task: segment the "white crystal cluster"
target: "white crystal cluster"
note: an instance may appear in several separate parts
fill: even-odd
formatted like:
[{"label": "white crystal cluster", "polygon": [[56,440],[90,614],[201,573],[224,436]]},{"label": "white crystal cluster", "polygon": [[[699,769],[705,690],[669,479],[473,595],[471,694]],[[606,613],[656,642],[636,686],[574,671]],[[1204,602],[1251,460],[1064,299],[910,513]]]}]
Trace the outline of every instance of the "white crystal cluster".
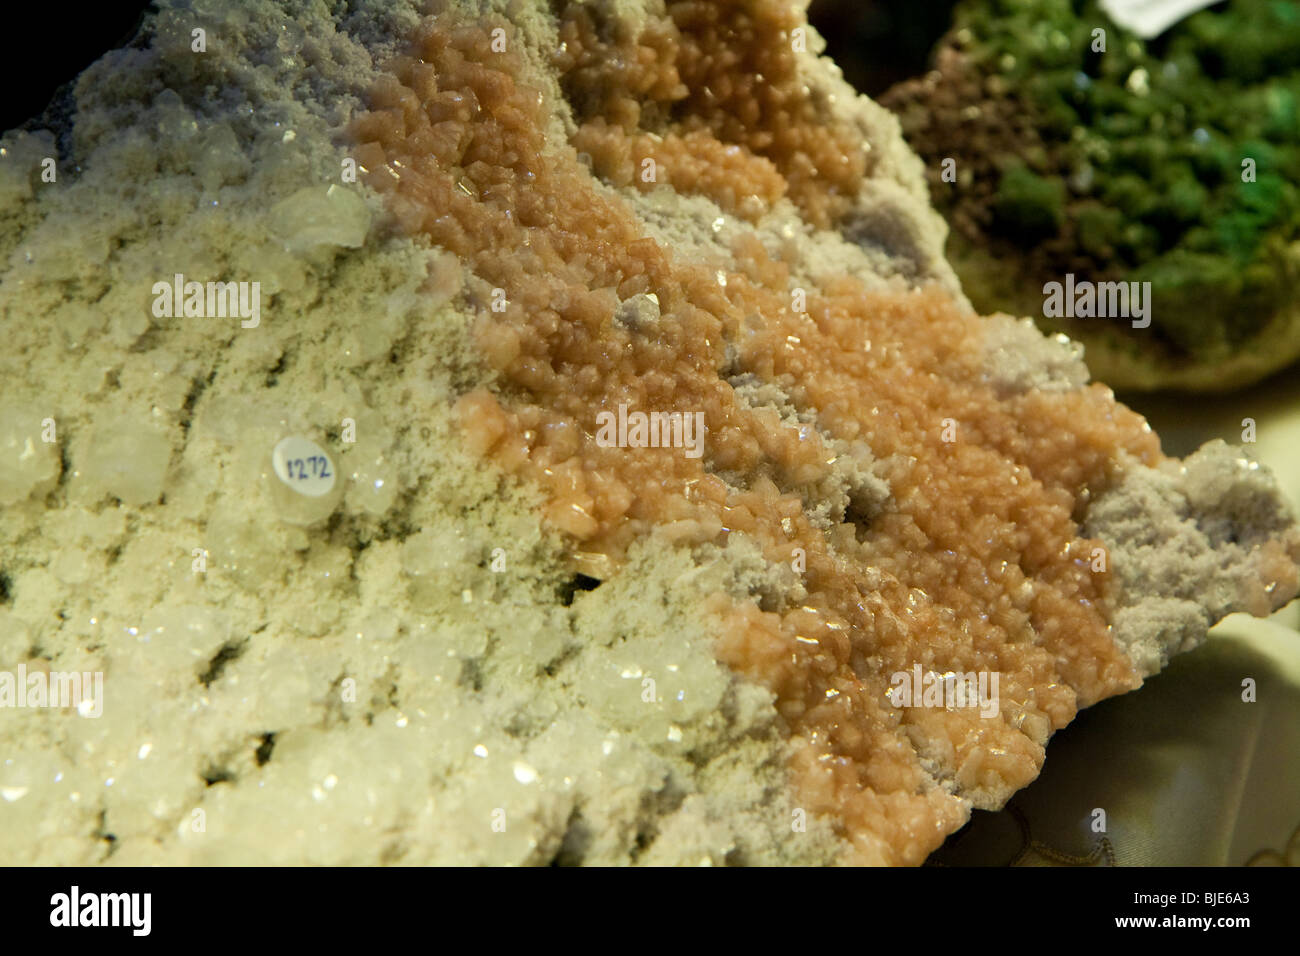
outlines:
[{"label": "white crystal cluster", "polygon": [[13,505],[46,493],[54,487],[59,473],[60,465],[57,444],[44,440],[42,421],[33,411],[13,403],[0,406],[0,505]]}]

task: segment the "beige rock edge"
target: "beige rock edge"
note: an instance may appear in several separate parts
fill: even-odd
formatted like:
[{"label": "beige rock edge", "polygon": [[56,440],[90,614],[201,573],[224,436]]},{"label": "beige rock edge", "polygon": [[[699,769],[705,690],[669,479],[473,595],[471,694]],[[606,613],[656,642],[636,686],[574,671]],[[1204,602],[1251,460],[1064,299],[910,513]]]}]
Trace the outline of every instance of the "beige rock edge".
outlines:
[{"label": "beige rock edge", "polygon": [[[835,861],[844,847],[824,820],[793,831],[782,732],[767,692],[738,680],[713,660],[702,595],[793,586],[742,539],[702,556],[653,539],[634,550],[626,571],[565,605],[561,542],[538,523],[534,491],[508,484],[462,450],[451,426],[451,400],[485,380],[466,333],[479,281],[438,249],[385,237],[380,200],[359,184],[340,186],[339,132],[419,17],[408,0],[372,0],[335,22],[319,4],[255,0],[162,4],[144,43],[107,54],[80,78],[71,129],[6,133],[0,160],[0,564],[9,600],[0,606],[0,666],[105,672],[102,718],[49,709],[0,709],[0,862],[9,864],[430,863],[814,863]],[[1090,507],[1085,530],[1109,544],[1122,590],[1115,631],[1146,676],[1199,641],[1223,613],[1256,605],[1257,542],[1296,531],[1267,471],[1237,465],[1240,453],[1219,443],[1161,471],[1140,468]],[[927,205],[919,161],[904,147],[892,116],[845,87],[832,63],[807,55],[808,83],[831,94],[881,158],[848,235],[811,232],[785,204],[757,229],[794,238],[808,280],[846,270],[884,282],[956,282],[941,254],[945,227]],[[1027,321],[989,321],[988,372],[1006,389],[1078,387],[1088,377],[1076,348],[1038,335]],[[288,434],[308,435],[328,449],[347,484],[333,519],[305,528],[275,489],[270,449]],[[150,287],[178,273],[189,279],[261,282],[261,325],[245,330],[237,318],[152,318]],[[711,224],[724,215],[709,200],[661,191],[624,194],[653,235],[679,250],[723,249]],[[542,3],[463,3],[510,16],[536,65],[554,42],[554,26]],[[972,806],[998,807],[1010,793],[966,795]],[[57,183],[40,181],[42,158],[59,157]],[[555,80],[539,67],[535,83],[563,104]],[[633,20],[650,1],[609,4]],[[193,28],[207,30],[208,52],[191,52]],[[572,126],[562,108],[553,119],[557,143]],[[644,678],[655,679],[658,704],[642,701]],[[341,441],[345,418],[355,422],[356,442]],[[39,440],[50,418],[58,441]]]}]

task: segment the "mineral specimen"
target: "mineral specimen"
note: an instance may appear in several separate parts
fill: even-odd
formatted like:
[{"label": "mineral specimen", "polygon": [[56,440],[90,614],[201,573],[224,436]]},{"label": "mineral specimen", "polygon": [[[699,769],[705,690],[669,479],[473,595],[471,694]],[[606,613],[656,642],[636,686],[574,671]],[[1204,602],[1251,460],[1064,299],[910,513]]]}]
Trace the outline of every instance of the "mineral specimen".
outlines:
[{"label": "mineral specimen", "polygon": [[[1090,703],[1133,689],[1231,609],[1263,614],[1296,595],[1300,534],[1268,473],[1220,442],[1181,463],[1165,458],[1148,426],[1088,378],[1076,348],[1005,315],[982,318],[969,308],[940,252],[944,232],[894,118],[843,85],[795,3],[446,3],[426,15],[404,0],[337,7],[249,2],[161,8],[138,46],[108,55],[80,80],[69,142],[80,170],[56,189],[4,193],[19,231],[0,288],[9,351],[0,357],[6,402],[19,410],[0,473],[19,502],[0,513],[5,663],[105,672],[103,716],[92,721],[54,710],[1,713],[4,846],[11,862],[332,863],[920,863],[978,807],[996,807],[1038,774],[1050,736]],[[260,282],[259,325],[150,311],[146,291],[177,273],[195,281]],[[14,460],[53,418],[67,465],[52,476]],[[970,676],[996,706],[947,708],[923,692]],[[324,468],[336,476],[323,513],[277,521]],[[111,420],[147,453],[107,468],[94,440]],[[184,42],[197,17],[217,42],[198,55]],[[311,436],[308,452],[272,453],[289,436]],[[921,694],[890,696],[919,667]],[[51,314],[55,336],[25,320]],[[642,420],[661,440],[632,439]]]},{"label": "mineral specimen", "polygon": [[[1265,0],[1234,0],[1194,14],[1147,41],[1114,23],[1096,0],[1079,4],[1056,0],[975,0],[957,5],[952,29],[938,44],[934,71],[894,88],[881,99],[901,117],[906,136],[925,161],[933,198],[953,226],[949,254],[973,302],[981,309],[1004,309],[1040,317],[1041,326],[1085,341],[1091,370],[1114,387],[1225,390],[1256,381],[1300,358],[1300,194],[1295,185],[1300,172],[1300,19],[1293,5]],[[1063,281],[1067,272],[1095,282],[1143,282],[1151,287],[1153,323],[1140,331],[1097,318],[1065,322],[1043,310],[1043,284]]]}]

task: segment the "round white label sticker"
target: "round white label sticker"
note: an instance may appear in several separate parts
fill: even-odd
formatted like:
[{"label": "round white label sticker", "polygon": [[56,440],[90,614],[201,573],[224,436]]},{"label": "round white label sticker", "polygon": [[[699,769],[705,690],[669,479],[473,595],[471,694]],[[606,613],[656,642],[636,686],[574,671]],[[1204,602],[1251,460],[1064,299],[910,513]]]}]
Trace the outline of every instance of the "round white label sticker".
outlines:
[{"label": "round white label sticker", "polygon": [[282,439],[274,448],[272,459],[274,471],[281,482],[297,493],[309,497],[318,497],[328,494],[335,484],[336,470],[333,462],[324,449],[309,439],[297,435]]}]

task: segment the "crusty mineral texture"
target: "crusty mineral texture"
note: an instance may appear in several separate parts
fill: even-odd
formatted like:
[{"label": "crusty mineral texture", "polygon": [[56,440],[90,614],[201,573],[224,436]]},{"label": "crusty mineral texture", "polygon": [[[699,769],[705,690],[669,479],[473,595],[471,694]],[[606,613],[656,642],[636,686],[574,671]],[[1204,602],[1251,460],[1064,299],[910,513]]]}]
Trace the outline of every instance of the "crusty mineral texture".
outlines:
[{"label": "crusty mineral texture", "polygon": [[[1089,379],[1077,346],[1039,335],[1026,320],[974,314],[941,255],[944,231],[893,117],[843,84],[797,2],[437,2],[163,2],[134,45],[106,55],[77,82],[67,124],[6,134],[0,159],[0,304],[6,348],[0,354],[0,669],[103,673],[102,717],[54,707],[0,708],[0,863],[920,863],[978,807],[995,808],[1038,775],[1050,736],[1089,704],[1133,689],[1232,610],[1265,615],[1296,595],[1300,534],[1266,470],[1222,442],[1170,461],[1144,421]],[[902,675],[989,678],[992,707],[892,695]],[[189,283],[234,283],[253,298],[184,292]],[[305,449],[287,480],[276,447]]]}]

